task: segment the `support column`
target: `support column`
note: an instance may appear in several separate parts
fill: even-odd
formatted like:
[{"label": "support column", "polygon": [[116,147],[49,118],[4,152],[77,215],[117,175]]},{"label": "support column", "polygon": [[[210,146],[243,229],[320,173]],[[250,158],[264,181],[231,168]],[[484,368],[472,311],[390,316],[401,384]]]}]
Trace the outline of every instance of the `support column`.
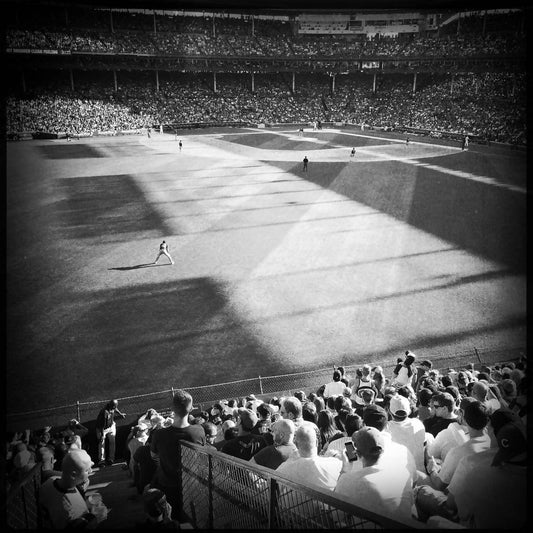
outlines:
[{"label": "support column", "polygon": [[75,89],[74,84],[74,80],[73,73],[72,69],[69,69],[70,78],[71,86],[71,90],[74,91]]},{"label": "support column", "polygon": [[333,95],[335,92],[335,84],[336,74],[333,74],[331,77],[331,94]]},{"label": "support column", "polygon": [[113,20],[112,11],[110,11],[110,31],[113,32],[114,32],[113,24]]},{"label": "support column", "polygon": [[450,89],[450,95],[453,95],[454,83],[454,75],[452,75]]},{"label": "support column", "polygon": [[460,35],[461,20],[460,13],[457,20],[458,21],[457,24],[457,35]]},{"label": "support column", "polygon": [[157,34],[157,29],[156,18],[156,14],[154,11],[153,18],[153,26],[154,34]]},{"label": "support column", "polygon": [[212,36],[214,37],[216,36],[215,21],[215,17],[213,12],[212,23]]},{"label": "support column", "polygon": [[484,13],[483,19],[482,36],[485,37],[486,31],[486,26],[487,10],[485,10]]},{"label": "support column", "polygon": [[213,90],[216,94],[217,91],[216,80],[216,72],[213,72]]},{"label": "support column", "polygon": [[374,73],[373,78],[373,87],[372,91],[375,95],[376,91],[376,87],[377,75],[378,74]]},{"label": "support column", "polygon": [[251,89],[252,93],[255,92],[255,75],[253,71],[251,74]]},{"label": "support column", "polygon": [[118,87],[117,76],[116,70],[113,70],[114,85],[114,89],[116,93],[118,91]]},{"label": "support column", "polygon": [[251,24],[252,22],[251,31],[251,35],[253,36],[255,35],[254,18],[252,14],[251,19]]},{"label": "support column", "polygon": [[155,76],[156,86],[156,90],[158,93],[160,88],[159,85],[159,77],[158,70],[155,70]]},{"label": "support column", "polygon": [[295,74],[293,71],[292,76],[292,93],[295,94]]},{"label": "support column", "polygon": [[417,72],[415,72],[413,76],[413,82],[412,91],[413,95],[415,94],[416,90],[417,76]]}]

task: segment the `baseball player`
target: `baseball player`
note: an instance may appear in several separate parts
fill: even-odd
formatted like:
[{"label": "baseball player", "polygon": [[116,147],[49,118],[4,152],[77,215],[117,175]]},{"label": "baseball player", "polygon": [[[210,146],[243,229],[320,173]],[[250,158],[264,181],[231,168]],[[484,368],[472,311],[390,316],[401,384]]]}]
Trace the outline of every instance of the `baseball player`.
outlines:
[{"label": "baseball player", "polygon": [[162,255],[164,255],[170,260],[171,264],[175,264],[169,252],[168,244],[163,240],[159,247],[159,251],[157,256],[153,264],[156,264],[159,259]]}]

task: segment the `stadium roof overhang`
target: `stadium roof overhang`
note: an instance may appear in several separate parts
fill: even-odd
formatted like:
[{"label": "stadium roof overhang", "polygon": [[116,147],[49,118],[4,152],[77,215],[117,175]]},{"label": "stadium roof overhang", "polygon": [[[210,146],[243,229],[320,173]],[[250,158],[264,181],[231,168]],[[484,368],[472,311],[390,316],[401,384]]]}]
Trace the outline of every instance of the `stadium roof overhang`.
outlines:
[{"label": "stadium roof overhang", "polygon": [[[402,0],[340,0],[329,1],[326,7],[313,8],[313,4],[305,0],[246,0],[242,1],[234,0],[70,0],[12,0],[14,4],[23,5],[42,4],[70,6],[76,5],[90,7],[157,10],[170,10],[219,11],[239,13],[259,11],[263,13],[284,14],[295,16],[301,13],[337,13],[341,12],[364,13],[380,12],[395,13],[419,11],[430,11],[434,13],[447,13],[468,10],[482,10],[487,9],[486,2],[479,0],[433,0],[427,3]],[[500,7],[514,7],[509,5]]]}]

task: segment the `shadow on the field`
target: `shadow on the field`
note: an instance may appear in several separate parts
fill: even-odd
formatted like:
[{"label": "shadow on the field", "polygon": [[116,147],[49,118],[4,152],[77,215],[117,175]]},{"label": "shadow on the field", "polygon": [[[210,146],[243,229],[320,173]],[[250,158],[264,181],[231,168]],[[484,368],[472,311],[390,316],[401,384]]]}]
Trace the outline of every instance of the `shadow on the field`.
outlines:
[{"label": "shadow on the field", "polygon": [[164,220],[149,203],[133,178],[127,174],[121,175],[87,176],[64,180],[55,180],[57,192],[62,199],[53,204],[58,218],[58,234],[67,239],[97,238],[101,241],[112,242],[123,239],[130,240],[131,233],[147,231],[160,231],[164,233],[171,233]]},{"label": "shadow on the field", "polygon": [[[269,375],[279,374],[280,360],[257,334],[256,326],[242,309],[229,301],[231,289],[216,279],[209,277],[178,279],[162,283],[155,280],[148,269],[145,284],[131,284],[89,292],[72,298],[73,310],[50,341],[41,343],[39,347],[43,365],[12,361],[7,370],[12,376],[23,376],[31,390],[38,391],[27,405],[29,411],[51,403],[52,391],[55,405],[66,405],[77,399],[102,403],[109,397],[123,398],[148,392],[168,390],[172,387],[197,387],[212,383],[225,383],[231,375],[236,379],[257,377],[259,372]],[[242,382],[242,392],[237,385],[217,391],[216,398],[238,393],[239,396],[258,391],[257,379]],[[30,349],[33,339],[16,332],[7,339],[8,350],[13,353]],[[13,406],[20,405],[28,389],[13,385],[22,378],[10,379],[9,396]],[[123,411],[129,414],[145,411],[147,407],[162,408],[158,405],[145,405],[155,400],[156,396],[138,400],[139,406],[125,405]],[[63,369],[48,379],[45,369],[51,360]],[[198,390],[193,393],[195,401],[206,401]],[[163,407],[169,407],[169,394],[164,394]],[[66,376],[78,376],[62,386]],[[75,344],[77,357],[71,356]]]},{"label": "shadow on the field", "polygon": [[[347,163],[309,162],[309,172],[303,174],[299,163],[280,161],[264,161],[270,165],[300,177],[319,186],[354,200],[468,250],[504,264],[519,272],[526,272],[526,194],[472,179],[459,179],[453,174],[401,161],[388,161],[361,163],[354,165]],[[505,164],[496,165],[477,157],[474,161],[465,160],[463,153],[431,159],[443,168],[458,169],[491,178],[499,183],[518,181],[518,177],[524,175],[522,159],[515,164],[509,163],[513,179],[505,177]]]},{"label": "shadow on the field", "polygon": [[154,267],[169,266],[172,264],[170,263],[163,263],[159,264],[151,263],[145,263],[147,264],[142,264],[130,266],[120,267],[114,267],[107,269],[110,270],[114,270],[123,271],[132,270],[136,269]]}]

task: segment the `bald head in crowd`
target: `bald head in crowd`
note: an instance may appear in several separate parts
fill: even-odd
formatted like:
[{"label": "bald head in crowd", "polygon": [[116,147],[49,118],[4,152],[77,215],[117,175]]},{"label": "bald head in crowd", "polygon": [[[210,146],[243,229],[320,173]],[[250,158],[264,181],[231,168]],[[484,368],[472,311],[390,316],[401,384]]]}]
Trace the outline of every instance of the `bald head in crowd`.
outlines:
[{"label": "bald head in crowd", "polygon": [[312,457],[318,455],[318,444],[317,435],[312,423],[308,422],[304,422],[298,428],[295,433],[294,442],[301,457]]},{"label": "bald head in crowd", "polygon": [[62,470],[61,483],[64,488],[72,488],[80,484],[87,482],[93,463],[89,455],[85,450],[73,449],[64,456],[62,463]]},{"label": "bald head in crowd", "polygon": [[279,419],[273,424],[271,428],[273,435],[274,444],[279,445],[285,445],[289,444],[293,441],[296,429],[294,423],[289,419]]}]

